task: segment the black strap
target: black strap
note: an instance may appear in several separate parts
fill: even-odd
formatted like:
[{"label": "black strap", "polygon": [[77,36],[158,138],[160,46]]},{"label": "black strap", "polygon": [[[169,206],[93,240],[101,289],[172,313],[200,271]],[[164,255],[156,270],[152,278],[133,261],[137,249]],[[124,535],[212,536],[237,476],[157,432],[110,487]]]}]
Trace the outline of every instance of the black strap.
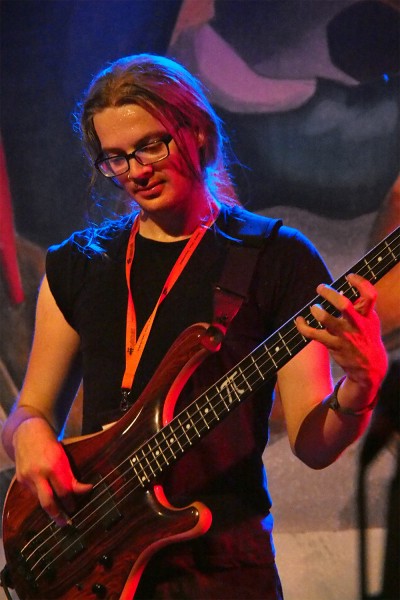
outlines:
[{"label": "black strap", "polygon": [[275,236],[282,223],[280,220],[263,217],[246,211],[240,207],[235,207],[228,216],[227,239],[228,250],[224,266],[219,281],[214,288],[214,324],[223,330],[224,334],[232,320],[236,315],[247,296],[250,285],[256,266],[260,251],[269,240]]},{"label": "black strap", "polygon": [[267,240],[274,238],[282,224],[282,220],[263,216],[245,210],[239,206],[235,206],[232,210],[227,219],[227,231],[230,237],[245,246],[250,246],[260,248],[264,246]]}]

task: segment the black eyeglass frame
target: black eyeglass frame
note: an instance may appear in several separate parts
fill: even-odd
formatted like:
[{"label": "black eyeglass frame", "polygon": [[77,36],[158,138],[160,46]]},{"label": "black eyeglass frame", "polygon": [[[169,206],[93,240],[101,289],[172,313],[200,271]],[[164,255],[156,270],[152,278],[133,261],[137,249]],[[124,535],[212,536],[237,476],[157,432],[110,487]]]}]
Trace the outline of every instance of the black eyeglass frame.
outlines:
[{"label": "black eyeglass frame", "polygon": [[[108,157],[100,156],[94,163],[95,168],[99,171],[100,174],[109,179],[113,179],[127,173],[130,169],[129,161],[133,158],[141,165],[144,166],[157,163],[169,156],[170,152],[169,145],[173,138],[171,134],[167,133],[161,137],[136,149],[131,154],[126,154],[124,153]],[[142,160],[136,156],[137,153],[142,151],[148,147],[160,143],[160,142],[164,143],[166,151],[166,155],[149,162],[142,162]],[[127,168],[123,171],[117,174],[108,174],[102,171],[100,167],[100,164],[108,160],[118,158],[124,158],[126,161]]]}]

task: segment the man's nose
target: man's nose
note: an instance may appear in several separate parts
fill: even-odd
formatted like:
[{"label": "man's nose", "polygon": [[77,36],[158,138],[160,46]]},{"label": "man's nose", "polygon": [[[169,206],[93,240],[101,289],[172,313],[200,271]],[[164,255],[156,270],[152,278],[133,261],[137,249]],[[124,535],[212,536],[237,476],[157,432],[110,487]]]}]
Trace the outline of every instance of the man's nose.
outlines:
[{"label": "man's nose", "polygon": [[141,179],[148,178],[152,174],[153,170],[153,164],[142,165],[133,157],[129,159],[129,164],[130,168],[128,174],[128,178],[133,180],[136,179]]}]

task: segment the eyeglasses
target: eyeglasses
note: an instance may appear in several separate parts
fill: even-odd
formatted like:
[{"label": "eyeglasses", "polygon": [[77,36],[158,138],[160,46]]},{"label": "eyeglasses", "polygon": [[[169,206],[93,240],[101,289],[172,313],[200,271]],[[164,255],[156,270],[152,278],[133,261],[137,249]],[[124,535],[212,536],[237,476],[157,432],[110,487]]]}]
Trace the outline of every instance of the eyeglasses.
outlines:
[{"label": "eyeglasses", "polygon": [[129,162],[133,157],[140,165],[145,166],[161,161],[169,156],[169,144],[173,138],[170,134],[166,134],[161,138],[144,146],[138,148],[130,154],[123,154],[104,158],[102,157],[97,159],[94,164],[97,170],[106,177],[111,178],[122,175],[130,170]]}]

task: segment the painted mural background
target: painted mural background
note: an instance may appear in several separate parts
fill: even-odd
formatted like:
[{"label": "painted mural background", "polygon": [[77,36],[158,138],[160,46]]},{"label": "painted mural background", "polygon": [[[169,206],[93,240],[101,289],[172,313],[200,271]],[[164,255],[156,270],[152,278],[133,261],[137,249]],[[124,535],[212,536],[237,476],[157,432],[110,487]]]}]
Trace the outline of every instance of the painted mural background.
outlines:
[{"label": "painted mural background", "polygon": [[[43,271],[46,246],[66,238],[74,229],[84,227],[88,203],[88,173],[73,126],[72,113],[83,89],[102,66],[123,55],[144,52],[166,54],[181,61],[206,84],[211,99],[226,126],[235,160],[233,171],[241,200],[248,209],[283,218],[286,224],[299,228],[316,244],[336,278],[349,267],[400,220],[400,163],[399,6],[396,0],[117,0],[3,0],[0,5],[1,17],[1,136],[5,159],[0,200],[0,422],[10,410],[23,378],[33,329],[35,296]],[[304,485],[309,487],[310,514],[316,511],[321,518],[303,522],[303,527],[347,528],[355,525],[355,506],[351,490],[334,489],[341,510],[323,515],[319,506],[325,503],[321,484],[304,473]],[[400,296],[398,270],[381,285],[379,304],[386,342],[393,364],[399,355]],[[383,466],[374,477],[370,500],[385,507],[387,483],[392,469],[392,458],[384,458]],[[289,514],[292,506],[287,493],[284,467],[275,471],[277,483],[276,502]],[[0,504],[14,471],[0,449]],[[285,431],[277,408],[272,426],[272,457]],[[372,518],[375,526],[384,527],[385,513],[377,511]],[[70,420],[70,432],[79,430],[79,408]],[[354,464],[346,475],[354,478]],[[296,531],[294,520],[286,526]]]}]

